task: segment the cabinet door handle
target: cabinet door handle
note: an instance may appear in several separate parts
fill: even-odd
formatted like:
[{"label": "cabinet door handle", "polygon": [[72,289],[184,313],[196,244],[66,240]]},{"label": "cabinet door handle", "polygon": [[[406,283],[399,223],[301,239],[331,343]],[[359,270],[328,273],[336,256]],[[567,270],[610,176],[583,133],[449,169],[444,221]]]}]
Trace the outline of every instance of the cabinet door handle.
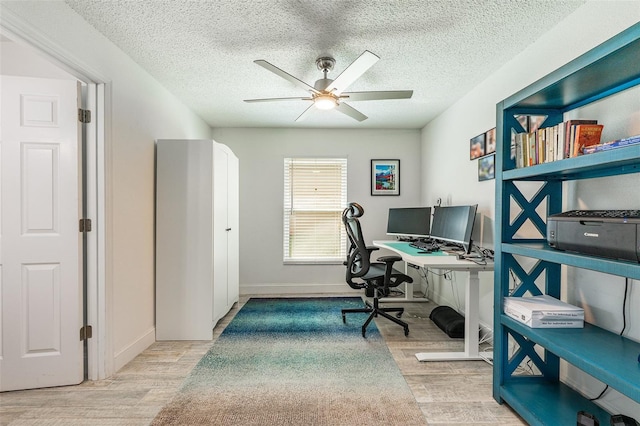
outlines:
[{"label": "cabinet door handle", "polygon": [[224,230],[229,231],[233,228],[227,228]]}]

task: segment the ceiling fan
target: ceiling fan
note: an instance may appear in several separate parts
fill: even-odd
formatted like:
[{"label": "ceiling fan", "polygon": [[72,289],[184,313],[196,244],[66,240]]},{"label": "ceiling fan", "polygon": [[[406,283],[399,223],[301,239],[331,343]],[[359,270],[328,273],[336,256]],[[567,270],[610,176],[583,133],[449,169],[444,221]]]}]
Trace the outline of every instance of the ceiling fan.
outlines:
[{"label": "ceiling fan", "polygon": [[249,99],[244,101],[249,103],[258,102],[289,101],[305,100],[313,102],[295,121],[302,120],[315,109],[334,109],[359,121],[365,121],[368,117],[343,101],[361,101],[395,99],[410,99],[414,91],[410,90],[388,91],[345,92],[345,90],[381,58],[369,51],[365,51],[353,62],[334,80],[327,78],[327,74],[334,68],[335,59],[331,57],[320,57],[316,59],[316,67],[324,73],[324,77],[316,81],[313,86],[306,83],[264,60],[256,60],[255,63],[309,92],[310,96],[304,97],[271,98],[263,99]]}]

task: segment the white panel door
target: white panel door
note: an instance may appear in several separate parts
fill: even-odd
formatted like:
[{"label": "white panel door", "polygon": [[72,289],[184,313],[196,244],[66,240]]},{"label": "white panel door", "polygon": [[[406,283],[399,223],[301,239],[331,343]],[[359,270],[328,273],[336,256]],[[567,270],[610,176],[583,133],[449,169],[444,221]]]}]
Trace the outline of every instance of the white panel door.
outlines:
[{"label": "white panel door", "polygon": [[83,345],[79,338],[79,330],[82,325],[81,234],[77,231],[80,214],[79,137],[80,125],[77,119],[79,100],[79,85],[77,81],[1,76],[0,175],[0,391],[77,384],[83,380]]},{"label": "white panel door", "polygon": [[238,301],[239,297],[239,163],[238,158],[233,154],[228,155],[228,171],[227,218],[229,231],[228,234],[227,253],[228,307],[231,308],[234,303]]},{"label": "white panel door", "polygon": [[213,253],[214,261],[214,286],[213,299],[214,314],[213,316],[214,324],[228,312],[227,302],[228,298],[227,243],[229,229],[227,217],[228,203],[227,197],[228,189],[228,154],[220,145],[214,143],[214,156],[213,167],[214,185],[213,189],[214,209],[213,215],[214,230],[213,234],[214,238],[214,249]]}]

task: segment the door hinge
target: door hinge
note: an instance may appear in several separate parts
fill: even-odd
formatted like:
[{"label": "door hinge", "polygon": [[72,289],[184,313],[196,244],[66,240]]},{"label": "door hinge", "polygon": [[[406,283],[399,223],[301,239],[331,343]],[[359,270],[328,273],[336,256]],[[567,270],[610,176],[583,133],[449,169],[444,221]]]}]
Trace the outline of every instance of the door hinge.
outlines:
[{"label": "door hinge", "polygon": [[84,341],[90,338],[92,338],[92,326],[90,325],[86,325],[80,328],[80,341]]},{"label": "door hinge", "polygon": [[92,226],[91,219],[84,218],[79,220],[79,232],[89,232],[92,230]]},{"label": "door hinge", "polygon": [[78,120],[82,123],[90,123],[91,121],[91,112],[90,110],[78,109]]}]

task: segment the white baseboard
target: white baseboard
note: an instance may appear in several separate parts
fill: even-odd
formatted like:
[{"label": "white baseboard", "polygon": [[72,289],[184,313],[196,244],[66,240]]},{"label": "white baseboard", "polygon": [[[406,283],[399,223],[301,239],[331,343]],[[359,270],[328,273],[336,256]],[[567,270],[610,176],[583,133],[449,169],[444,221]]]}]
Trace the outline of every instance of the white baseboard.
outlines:
[{"label": "white baseboard", "polygon": [[154,326],[135,341],[114,355],[114,371],[116,372],[126,365],[129,362],[155,342],[155,327]]},{"label": "white baseboard", "polygon": [[240,295],[260,295],[289,294],[293,295],[314,294],[346,294],[361,295],[364,290],[359,290],[351,289],[348,285],[343,283],[339,284],[302,284],[287,283],[283,284],[260,284],[240,285]]}]

